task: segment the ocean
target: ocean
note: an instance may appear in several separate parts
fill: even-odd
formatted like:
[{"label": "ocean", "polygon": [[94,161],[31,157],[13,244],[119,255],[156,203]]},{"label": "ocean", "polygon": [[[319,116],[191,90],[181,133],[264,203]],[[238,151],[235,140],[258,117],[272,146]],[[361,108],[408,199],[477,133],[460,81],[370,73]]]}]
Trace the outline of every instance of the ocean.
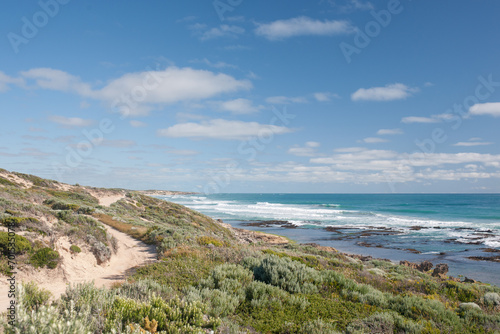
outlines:
[{"label": "ocean", "polygon": [[314,243],[333,247],[344,252],[389,259],[393,261],[407,260],[415,262],[428,260],[434,263],[448,263],[451,275],[460,275],[500,286],[500,262],[478,261],[470,258],[485,257],[496,257],[500,260],[500,194],[220,194],[200,195],[158,196],[163,199],[186,206],[216,219],[220,219],[236,227],[283,235],[302,243]]}]

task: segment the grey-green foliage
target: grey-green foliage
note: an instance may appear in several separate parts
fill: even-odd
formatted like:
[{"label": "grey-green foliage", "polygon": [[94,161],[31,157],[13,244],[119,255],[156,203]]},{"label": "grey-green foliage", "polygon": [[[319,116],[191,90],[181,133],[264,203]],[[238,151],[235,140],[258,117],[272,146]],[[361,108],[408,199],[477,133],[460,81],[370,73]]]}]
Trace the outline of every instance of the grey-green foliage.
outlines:
[{"label": "grey-green foliage", "polygon": [[498,293],[493,292],[489,292],[484,295],[483,300],[484,304],[488,306],[495,306],[500,305],[500,297]]},{"label": "grey-green foliage", "polygon": [[336,331],[334,327],[331,323],[326,322],[321,319],[316,319],[316,320],[305,322],[300,328],[300,333],[307,334],[336,334],[341,332]]},{"label": "grey-green foliage", "polygon": [[18,303],[16,306],[16,321],[13,326],[6,323],[2,324],[5,332],[19,334],[33,333],[44,334],[66,334],[83,333],[81,334],[92,333],[89,327],[86,323],[87,315],[83,312],[78,312],[75,308],[73,303],[70,303],[67,308],[61,311],[58,307],[54,306],[40,305],[37,310],[32,310],[26,307],[30,302],[26,302],[27,292],[25,285],[20,284],[16,287],[18,292],[17,299]]},{"label": "grey-green foliage", "polygon": [[225,264],[215,267],[208,278],[200,281],[198,287],[190,287],[185,290],[185,299],[190,302],[199,301],[208,305],[209,314],[213,316],[225,316],[233,313],[240,304],[245,301],[250,303],[251,306],[256,308],[273,306],[280,307],[285,303],[303,309],[308,306],[307,300],[302,297],[292,295],[279,287],[258,281],[253,281],[253,272],[239,265],[231,264]]},{"label": "grey-green foliage", "polygon": [[185,290],[185,297],[186,301],[191,302],[205,302],[208,306],[208,314],[215,317],[222,316],[226,316],[234,312],[241,302],[241,298],[239,295],[235,295],[229,292],[223,291],[217,289],[203,288],[197,288],[191,287]]},{"label": "grey-green foliage", "polygon": [[281,258],[274,255],[270,255],[263,258],[258,265],[253,268],[255,279],[281,288],[292,293],[316,293],[318,290],[315,284],[321,283],[322,277],[318,271],[303,264],[285,257]]},{"label": "grey-green foliage", "polygon": [[96,288],[93,283],[82,283],[67,287],[66,292],[60,297],[60,308],[63,310],[68,310],[74,307],[76,311],[86,316],[85,320],[91,330],[98,333],[103,331],[105,323],[105,311],[110,308],[116,296],[116,291],[105,289],[107,288]]},{"label": "grey-green foliage", "polygon": [[370,333],[401,333],[414,334],[421,333],[424,327],[421,323],[416,323],[401,316],[393,312],[389,313],[376,313],[364,319],[355,321],[348,326],[345,332],[349,334]]},{"label": "grey-green foliage", "polygon": [[140,280],[133,283],[124,283],[116,292],[121,296],[140,301],[145,301],[149,300],[153,296],[158,296],[167,299],[171,299],[174,295],[173,289],[167,286],[160,284],[153,280],[147,279],[143,279],[145,280]]}]

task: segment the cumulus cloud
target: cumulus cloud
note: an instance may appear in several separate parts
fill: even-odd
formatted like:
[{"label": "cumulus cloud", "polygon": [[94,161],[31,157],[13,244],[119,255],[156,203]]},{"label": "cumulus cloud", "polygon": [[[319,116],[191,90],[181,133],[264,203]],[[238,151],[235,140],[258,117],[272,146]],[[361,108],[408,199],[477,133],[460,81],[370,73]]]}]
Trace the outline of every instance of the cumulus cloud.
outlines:
[{"label": "cumulus cloud", "polygon": [[326,102],[331,101],[332,98],[338,98],[340,97],[336,94],[327,92],[318,92],[313,94],[315,99],[319,102]]},{"label": "cumulus cloud", "polygon": [[21,78],[16,78],[6,75],[4,72],[0,71],[0,92],[4,92],[8,90],[11,84],[19,85],[23,85],[25,81]]},{"label": "cumulus cloud", "polygon": [[478,146],[485,146],[494,144],[491,142],[485,142],[480,139],[482,138],[470,138],[468,141],[464,142],[458,142],[452,145],[455,146],[469,147]]},{"label": "cumulus cloud", "polygon": [[80,78],[59,70],[44,68],[30,70],[21,73],[23,77],[34,80],[36,87],[46,89],[75,93],[83,97],[96,99],[102,101],[109,107],[127,116],[146,115],[151,110],[158,107],[179,102],[200,100],[214,97],[222,94],[251,89],[253,84],[248,80],[238,80],[231,76],[221,73],[216,73],[205,70],[197,70],[189,67],[181,68],[171,66],[163,70],[158,70],[128,73],[107,83],[103,88],[93,90],[90,84],[83,82]]},{"label": "cumulus cloud", "polygon": [[74,117],[76,118],[70,118],[62,116],[53,115],[48,117],[49,121],[53,122],[67,128],[74,127],[84,127],[92,125],[95,121]]},{"label": "cumulus cloud", "polygon": [[400,129],[381,129],[377,131],[377,135],[398,135],[403,134],[403,131]]},{"label": "cumulus cloud", "polygon": [[471,107],[470,107],[469,111],[471,115],[486,115],[496,117],[500,117],[500,102],[495,102],[497,103],[488,103],[476,104]]},{"label": "cumulus cloud", "polygon": [[349,22],[336,20],[326,20],[322,21],[303,16],[284,20],[279,20],[269,23],[263,24],[259,24],[255,31],[256,34],[264,37],[270,40],[276,40],[299,36],[313,35],[322,36],[328,36],[352,33],[355,29]]},{"label": "cumulus cloud", "polygon": [[297,145],[292,147],[288,150],[288,153],[294,155],[298,156],[311,157],[316,155],[316,148],[320,147],[320,143],[312,141],[310,141],[305,143],[305,146],[301,146],[303,147]]},{"label": "cumulus cloud", "polygon": [[368,101],[388,101],[405,99],[409,97],[414,93],[419,90],[416,88],[412,88],[400,83],[393,84],[389,84],[383,87],[361,88],[359,89],[350,96],[353,101],[359,101],[363,100]]},{"label": "cumulus cloud", "polygon": [[436,118],[428,117],[421,117],[413,116],[410,116],[402,118],[401,122],[409,124],[410,123],[437,123],[441,122],[441,120]]},{"label": "cumulus cloud", "polygon": [[265,107],[260,105],[256,107],[251,100],[246,99],[242,98],[232,100],[226,101],[220,101],[214,102],[216,108],[222,111],[226,111],[230,112],[234,114],[249,114],[257,112]]},{"label": "cumulus cloud", "polygon": [[236,38],[240,35],[245,33],[245,29],[241,27],[233,25],[228,25],[224,24],[219,26],[220,27],[207,28],[207,26],[202,24],[196,24],[189,27],[194,31],[194,34],[198,36],[202,40],[208,40],[218,38],[227,37]]},{"label": "cumulus cloud", "polygon": [[191,138],[202,138],[228,140],[244,140],[261,135],[262,136],[266,136],[289,133],[293,131],[292,129],[281,126],[262,124],[255,122],[232,121],[221,119],[212,120],[200,123],[185,123],[177,124],[168,128],[159,130],[158,135],[166,137],[180,138],[184,137]]}]

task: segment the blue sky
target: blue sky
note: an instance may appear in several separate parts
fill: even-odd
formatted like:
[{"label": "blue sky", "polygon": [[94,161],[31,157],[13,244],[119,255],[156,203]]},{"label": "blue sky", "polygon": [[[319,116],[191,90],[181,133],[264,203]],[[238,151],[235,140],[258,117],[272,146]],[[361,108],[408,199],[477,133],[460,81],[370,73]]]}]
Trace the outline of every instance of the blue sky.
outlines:
[{"label": "blue sky", "polygon": [[500,192],[500,151],[498,147],[500,116],[500,2],[491,0],[475,1],[368,1],[363,0],[273,1],[248,0],[180,1],[98,1],[45,0],[13,3],[0,14],[0,109],[0,167],[66,182],[98,186],[143,189],[165,189],[207,192]]}]

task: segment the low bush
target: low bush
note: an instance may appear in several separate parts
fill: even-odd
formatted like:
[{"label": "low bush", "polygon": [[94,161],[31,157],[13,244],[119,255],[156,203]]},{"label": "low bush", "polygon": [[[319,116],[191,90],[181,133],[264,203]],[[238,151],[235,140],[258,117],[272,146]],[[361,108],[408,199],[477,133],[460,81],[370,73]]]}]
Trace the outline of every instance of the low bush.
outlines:
[{"label": "low bush", "polygon": [[71,252],[75,253],[79,253],[81,252],[81,248],[76,245],[71,245],[70,250]]},{"label": "low bush", "polygon": [[224,243],[221,241],[215,238],[207,236],[201,236],[203,237],[199,237],[197,240],[200,245],[212,245],[216,247],[220,247],[224,246]]},{"label": "low bush", "polygon": [[40,288],[33,282],[28,282],[30,283],[23,284],[23,298],[21,298],[22,306],[24,308],[27,310],[32,310],[37,311],[42,305],[46,305],[51,295],[50,291]]},{"label": "low bush", "polygon": [[48,268],[52,269],[56,268],[59,262],[59,252],[55,251],[48,247],[40,249],[33,254],[30,258],[30,263],[36,268],[47,266]]},{"label": "low bush", "polygon": [[166,301],[158,297],[154,297],[147,303],[138,302],[132,299],[117,297],[112,304],[111,309],[107,312],[106,325],[106,330],[109,331],[119,325],[124,327],[130,324],[140,324],[142,327],[145,323],[145,318],[157,321],[157,331],[168,331],[168,333],[178,333],[180,334],[199,333],[202,328],[209,328],[216,329],[220,324],[220,320],[215,318],[204,317],[206,306],[197,302],[192,303],[182,301],[176,298]]},{"label": "low bush", "polygon": [[23,285],[18,285],[17,289],[18,293],[17,297],[16,316],[16,320],[13,325],[4,322],[2,323],[5,333],[20,333],[57,334],[66,334],[75,333],[90,334],[91,332],[84,320],[86,315],[76,312],[72,306],[66,309],[61,312],[57,307],[53,306],[42,305],[35,311],[26,306],[30,303],[25,301],[30,290],[24,288]]},{"label": "low bush", "polygon": [[31,244],[28,239],[22,236],[17,235],[17,234],[13,237],[9,237],[9,233],[7,232],[0,231],[0,250],[3,255],[8,256],[12,252],[15,254],[22,254],[31,250],[32,248]]},{"label": "low bush", "polygon": [[285,258],[281,258],[274,255],[268,255],[261,260],[259,265],[253,268],[255,279],[281,288],[292,293],[314,293],[318,291],[317,287],[314,285],[317,283],[321,283],[322,278],[318,271],[308,267],[302,263]]}]

